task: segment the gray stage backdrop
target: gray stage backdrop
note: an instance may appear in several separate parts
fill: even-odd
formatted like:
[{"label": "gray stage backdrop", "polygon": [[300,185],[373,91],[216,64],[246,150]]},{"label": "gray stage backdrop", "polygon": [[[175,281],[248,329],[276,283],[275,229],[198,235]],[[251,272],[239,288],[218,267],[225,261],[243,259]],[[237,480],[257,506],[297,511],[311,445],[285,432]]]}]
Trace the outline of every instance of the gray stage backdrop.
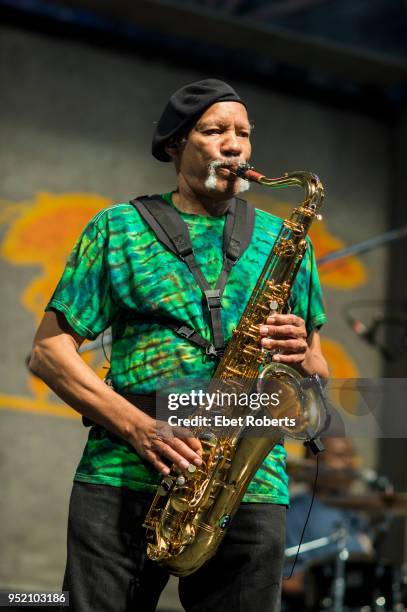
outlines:
[{"label": "gray stage backdrop", "polygon": [[[168,191],[175,185],[172,167],[155,161],[150,154],[151,133],[169,93],[187,82],[215,75],[183,68],[155,59],[140,58],[4,27],[1,32],[0,198],[2,215],[1,240],[10,232],[9,206],[34,201],[38,191],[59,194],[74,192],[98,194],[118,203],[139,194]],[[39,271],[38,265],[15,265],[1,255],[2,337],[0,460],[1,493],[0,520],[0,588],[57,588],[63,571],[66,515],[70,483],[86,434],[77,421],[25,410],[13,398],[30,396],[24,362],[35,328],[34,314],[22,304],[21,294]],[[266,174],[277,175],[286,170],[309,169],[317,172],[326,184],[327,199],[324,214],[330,234],[350,245],[384,231],[386,225],[388,183],[387,130],[381,123],[355,112],[339,110],[303,99],[268,92],[265,88],[248,84],[243,79],[230,82],[247,102],[255,125],[253,163]],[[361,298],[383,298],[386,278],[386,251],[378,250],[362,257],[367,271],[366,281],[348,292],[338,287],[326,286],[326,301],[330,320],[323,335],[342,346],[362,377],[380,376],[381,364],[377,352],[358,339],[344,322],[341,311],[344,304]],[[366,439],[359,443],[368,464],[374,464],[375,443]],[[252,197],[262,203],[269,194],[254,186]],[[55,240],[63,240],[64,226],[55,229]]]}]

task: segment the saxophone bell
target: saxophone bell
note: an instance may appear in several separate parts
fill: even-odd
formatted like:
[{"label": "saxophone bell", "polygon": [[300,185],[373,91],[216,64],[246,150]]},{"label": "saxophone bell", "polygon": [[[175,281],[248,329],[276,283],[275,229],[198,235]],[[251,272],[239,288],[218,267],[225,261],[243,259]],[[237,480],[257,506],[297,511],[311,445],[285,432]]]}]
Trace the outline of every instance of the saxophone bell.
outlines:
[{"label": "saxophone bell", "polygon": [[278,418],[288,423],[279,427],[283,434],[291,438],[305,442],[316,438],[325,430],[328,420],[328,409],[322,379],[316,374],[304,377],[293,368],[284,364],[270,363],[263,368],[258,377],[257,389],[259,393],[266,393],[270,396],[277,391],[281,399],[277,407],[268,408],[274,418]]}]

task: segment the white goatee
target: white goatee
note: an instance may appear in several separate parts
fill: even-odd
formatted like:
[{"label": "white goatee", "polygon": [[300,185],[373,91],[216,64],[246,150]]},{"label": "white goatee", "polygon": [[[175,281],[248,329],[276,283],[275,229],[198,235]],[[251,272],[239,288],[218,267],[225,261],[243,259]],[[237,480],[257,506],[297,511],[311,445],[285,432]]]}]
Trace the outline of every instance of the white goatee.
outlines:
[{"label": "white goatee", "polygon": [[[216,173],[216,169],[221,166],[227,166],[224,161],[219,160],[215,160],[209,163],[208,170],[208,174],[207,178],[204,183],[205,187],[209,190],[216,190],[217,182],[219,178]],[[246,179],[239,178],[238,185],[238,193],[242,193],[248,191],[250,188],[250,182]]]}]

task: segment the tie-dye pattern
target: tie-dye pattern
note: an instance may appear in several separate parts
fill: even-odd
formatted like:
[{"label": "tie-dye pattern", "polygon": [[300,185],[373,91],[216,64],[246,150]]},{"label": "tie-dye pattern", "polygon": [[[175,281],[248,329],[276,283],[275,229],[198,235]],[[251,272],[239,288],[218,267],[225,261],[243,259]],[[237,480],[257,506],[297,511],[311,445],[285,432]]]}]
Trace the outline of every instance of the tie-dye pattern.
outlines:
[{"label": "tie-dye pattern", "polygon": [[[174,381],[197,378],[208,381],[214,372],[215,363],[204,358],[200,349],[175,335],[173,331],[149,320],[151,316],[170,316],[195,329],[206,339],[210,340],[210,329],[201,307],[201,292],[186,265],[159,243],[154,234],[131,205],[126,203],[115,205],[100,212],[89,222],[70,255],[63,275],[46,309],[55,309],[62,312],[74,331],[86,338],[93,339],[108,326],[112,327],[111,377],[115,388],[121,392],[134,393],[150,393]],[[127,443],[99,427],[93,427],[75,476],[75,480],[153,491],[160,477],[148,463],[143,461]],[[250,246],[232,269],[222,300],[225,339],[229,339],[238,322],[281,225],[281,219],[256,209],[253,237]],[[222,266],[222,245],[225,216],[218,218],[181,213],[189,229],[196,259],[210,284],[214,287]],[[304,318],[308,332],[326,321],[322,298],[322,293],[310,244],[293,289],[291,304],[294,313]],[[285,449],[278,444],[268,456],[248,487],[244,501],[288,504],[287,478],[285,472]],[[163,196],[171,206],[171,193]]]}]

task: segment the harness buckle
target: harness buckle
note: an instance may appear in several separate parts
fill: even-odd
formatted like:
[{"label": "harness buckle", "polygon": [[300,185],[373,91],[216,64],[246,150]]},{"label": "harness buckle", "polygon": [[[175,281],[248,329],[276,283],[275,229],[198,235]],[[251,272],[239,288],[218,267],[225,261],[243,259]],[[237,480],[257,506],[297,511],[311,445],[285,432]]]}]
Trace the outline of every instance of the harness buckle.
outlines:
[{"label": "harness buckle", "polygon": [[178,335],[187,339],[191,338],[192,334],[193,336],[195,332],[196,331],[192,329],[185,326],[182,326],[176,330],[177,335]]},{"label": "harness buckle", "polygon": [[219,352],[216,350],[214,345],[212,344],[210,344],[206,347],[205,352],[206,356],[207,356],[212,359],[217,359],[219,356]]},{"label": "harness buckle", "polygon": [[210,290],[205,290],[204,293],[209,310],[213,309],[214,308],[220,308],[222,307],[220,294],[220,290],[218,289],[208,289]]}]

